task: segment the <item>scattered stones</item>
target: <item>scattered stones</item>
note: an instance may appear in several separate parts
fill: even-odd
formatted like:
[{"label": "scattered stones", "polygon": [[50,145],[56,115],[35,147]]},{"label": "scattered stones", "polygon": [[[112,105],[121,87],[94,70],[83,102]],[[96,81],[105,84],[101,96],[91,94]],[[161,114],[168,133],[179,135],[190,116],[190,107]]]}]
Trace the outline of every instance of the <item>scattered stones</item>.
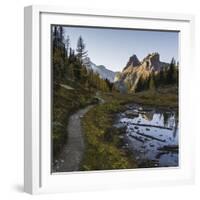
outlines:
[{"label": "scattered stones", "polygon": [[128,109],[132,109],[134,107],[131,105],[126,105],[124,106]]},{"label": "scattered stones", "polygon": [[125,113],[120,113],[121,117],[125,117]]},{"label": "scattered stones", "polygon": [[143,108],[141,107],[138,108],[139,111],[143,111]]}]

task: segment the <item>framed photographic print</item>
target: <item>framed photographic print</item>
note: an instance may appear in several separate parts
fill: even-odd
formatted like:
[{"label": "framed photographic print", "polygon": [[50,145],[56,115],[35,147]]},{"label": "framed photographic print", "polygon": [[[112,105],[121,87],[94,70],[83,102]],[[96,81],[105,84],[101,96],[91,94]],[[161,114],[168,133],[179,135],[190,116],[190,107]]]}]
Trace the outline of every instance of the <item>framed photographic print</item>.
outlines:
[{"label": "framed photographic print", "polygon": [[126,12],[122,11],[107,11],[74,9],[44,6],[31,6],[25,8],[25,191],[29,193],[41,193],[79,191],[113,188],[124,188],[151,185],[191,183],[194,177],[193,143],[194,135],[188,122],[192,114],[190,109],[191,101],[189,95],[192,84],[184,81],[192,72],[193,63],[194,27],[194,21],[193,16],[176,14]]}]

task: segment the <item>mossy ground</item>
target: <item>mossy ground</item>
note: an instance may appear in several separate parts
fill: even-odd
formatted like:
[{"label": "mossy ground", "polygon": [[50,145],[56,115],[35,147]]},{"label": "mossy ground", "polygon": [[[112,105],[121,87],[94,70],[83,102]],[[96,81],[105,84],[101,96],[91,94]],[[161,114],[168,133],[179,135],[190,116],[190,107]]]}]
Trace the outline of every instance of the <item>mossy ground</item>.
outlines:
[{"label": "mossy ground", "polygon": [[136,168],[136,163],[127,156],[127,152],[121,148],[121,140],[119,136],[121,135],[120,131],[112,126],[114,121],[113,115],[121,110],[122,108],[118,101],[114,101],[99,105],[89,111],[85,116],[82,123],[84,129],[85,137],[86,148],[82,164],[81,170],[101,170],[120,169]]}]

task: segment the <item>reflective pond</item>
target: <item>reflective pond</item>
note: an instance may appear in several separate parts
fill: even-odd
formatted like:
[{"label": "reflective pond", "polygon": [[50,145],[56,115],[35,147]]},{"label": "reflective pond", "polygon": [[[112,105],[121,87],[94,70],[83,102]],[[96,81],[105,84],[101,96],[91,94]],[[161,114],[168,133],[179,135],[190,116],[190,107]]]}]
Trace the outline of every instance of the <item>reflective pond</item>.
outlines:
[{"label": "reflective pond", "polygon": [[118,128],[124,128],[123,141],[123,148],[126,148],[134,157],[137,161],[139,168],[148,167],[167,167],[178,166],[178,120],[176,112],[171,110],[159,109],[147,107],[143,107],[139,105],[126,105],[126,110],[123,112],[118,114],[117,119],[115,126]]}]

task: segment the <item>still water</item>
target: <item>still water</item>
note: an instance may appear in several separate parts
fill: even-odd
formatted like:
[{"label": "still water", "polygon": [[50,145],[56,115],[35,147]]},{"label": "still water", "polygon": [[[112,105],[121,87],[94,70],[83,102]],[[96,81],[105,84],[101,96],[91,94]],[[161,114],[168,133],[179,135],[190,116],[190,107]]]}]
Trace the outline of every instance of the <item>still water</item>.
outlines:
[{"label": "still water", "polygon": [[175,111],[145,107],[138,105],[126,105],[127,110],[122,113],[118,114],[117,120],[116,127],[123,127],[125,131],[123,138],[124,148],[128,149],[128,150],[134,157],[137,161],[139,167],[167,167],[178,166],[178,120],[177,115]]}]

